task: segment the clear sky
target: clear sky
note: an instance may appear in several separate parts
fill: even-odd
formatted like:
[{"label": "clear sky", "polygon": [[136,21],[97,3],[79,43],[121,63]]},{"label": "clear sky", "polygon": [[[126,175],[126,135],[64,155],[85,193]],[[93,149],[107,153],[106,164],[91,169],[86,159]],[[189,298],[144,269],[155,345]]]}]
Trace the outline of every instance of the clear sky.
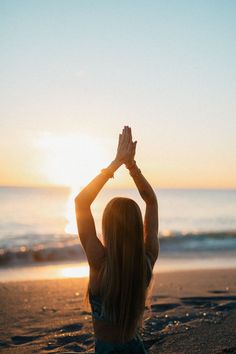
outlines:
[{"label": "clear sky", "polygon": [[[134,138],[138,141],[136,160],[144,174],[155,187],[187,187],[236,188],[236,20],[236,1],[184,0],[175,1],[127,0],[78,0],[0,0],[0,185],[26,185],[65,184],[82,186],[102,168],[106,167],[115,156],[118,136],[124,125],[132,126]],[[132,186],[133,183],[123,167],[109,186]]]}]

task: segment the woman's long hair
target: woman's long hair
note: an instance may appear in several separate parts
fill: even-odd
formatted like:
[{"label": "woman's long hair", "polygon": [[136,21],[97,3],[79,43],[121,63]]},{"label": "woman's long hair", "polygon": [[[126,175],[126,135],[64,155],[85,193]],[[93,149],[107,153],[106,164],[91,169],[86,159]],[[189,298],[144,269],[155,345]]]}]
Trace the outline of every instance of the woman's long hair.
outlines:
[{"label": "woman's long hair", "polygon": [[114,323],[119,324],[122,329],[122,341],[129,337],[134,330],[138,323],[142,322],[142,317],[145,307],[145,301],[148,282],[147,279],[147,266],[145,258],[142,213],[137,203],[133,199],[122,197],[115,197],[106,205],[102,219],[102,229],[104,245],[107,252],[106,260],[103,267],[101,277],[101,294],[103,302],[103,311],[110,319]]}]

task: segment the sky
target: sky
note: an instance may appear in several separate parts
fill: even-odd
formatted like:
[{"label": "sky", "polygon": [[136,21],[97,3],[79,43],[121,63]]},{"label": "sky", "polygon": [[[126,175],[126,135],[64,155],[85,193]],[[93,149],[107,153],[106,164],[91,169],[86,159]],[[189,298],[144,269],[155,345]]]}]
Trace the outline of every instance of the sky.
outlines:
[{"label": "sky", "polygon": [[[136,161],[145,176],[153,186],[163,188],[236,188],[236,45],[236,23],[235,18],[236,4],[235,0],[193,0],[161,0],[122,0],[118,1],[88,0],[0,0],[0,185],[65,185],[82,187],[112,161],[115,157],[119,133],[125,124],[131,126],[134,138],[137,142]],[[135,185],[123,165],[108,183],[109,187],[131,187]]]}]

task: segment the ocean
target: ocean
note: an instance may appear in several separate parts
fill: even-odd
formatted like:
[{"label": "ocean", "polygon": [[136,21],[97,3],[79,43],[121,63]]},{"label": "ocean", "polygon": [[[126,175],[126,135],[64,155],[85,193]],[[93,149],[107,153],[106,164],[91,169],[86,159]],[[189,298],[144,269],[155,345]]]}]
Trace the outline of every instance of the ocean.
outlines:
[{"label": "ocean", "polygon": [[[5,271],[19,267],[29,267],[33,265],[44,265],[63,264],[67,262],[82,263],[87,261],[79,241],[75,222],[74,203],[74,195],[68,188],[54,187],[46,188],[0,187],[0,280]],[[159,215],[160,259],[159,266],[163,268],[171,266],[177,269],[187,266],[186,260],[188,260],[188,265],[220,267],[236,267],[236,190],[196,189],[155,189],[159,206]],[[140,206],[144,217],[145,209],[145,204],[136,189],[109,189],[104,188],[92,205],[92,210],[94,217],[98,236],[101,237],[101,217],[106,204],[110,199],[116,196],[126,196],[135,199]]]}]

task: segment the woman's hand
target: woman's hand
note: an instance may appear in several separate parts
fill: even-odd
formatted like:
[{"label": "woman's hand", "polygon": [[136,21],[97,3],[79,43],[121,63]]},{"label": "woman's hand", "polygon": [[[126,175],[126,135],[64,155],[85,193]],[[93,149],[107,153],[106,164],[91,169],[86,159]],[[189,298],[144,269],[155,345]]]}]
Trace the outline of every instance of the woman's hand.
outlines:
[{"label": "woman's hand", "polygon": [[130,146],[129,153],[127,154],[127,158],[125,159],[125,163],[126,167],[133,165],[134,161],[134,159],[136,151],[136,147],[137,141],[132,142],[132,134],[131,129],[130,127],[126,127],[129,129],[127,129],[127,133],[128,135],[130,140],[129,140],[131,145]]},{"label": "woman's hand", "polygon": [[129,165],[133,163],[135,154],[137,141],[133,142],[132,141],[132,137],[131,128],[127,126],[126,125],[123,129],[122,134],[119,134],[119,141],[116,155],[115,160]]}]

